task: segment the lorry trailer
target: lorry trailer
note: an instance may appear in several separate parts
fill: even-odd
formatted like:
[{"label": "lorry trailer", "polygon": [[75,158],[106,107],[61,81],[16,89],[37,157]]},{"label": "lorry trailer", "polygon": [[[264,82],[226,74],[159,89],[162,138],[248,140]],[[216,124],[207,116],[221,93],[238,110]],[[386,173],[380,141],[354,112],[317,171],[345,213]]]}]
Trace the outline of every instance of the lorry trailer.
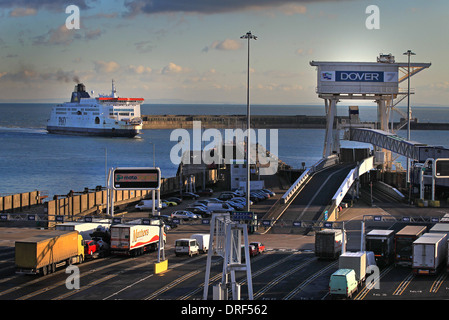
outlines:
[{"label": "lorry trailer", "polygon": [[318,258],[327,259],[335,259],[341,254],[342,248],[342,241],[343,237],[341,229],[323,229],[315,233],[315,254]]},{"label": "lorry trailer", "polygon": [[413,260],[412,267],[414,274],[435,274],[441,265],[446,262],[447,256],[447,234],[437,233],[426,233],[413,242]]},{"label": "lorry trailer", "polygon": [[[110,248],[111,254],[126,255],[136,256],[148,251],[157,249],[159,242],[160,227],[155,225],[140,225],[118,224],[116,225],[112,225],[110,230],[111,238],[111,243]],[[162,230],[164,244],[166,240],[166,233]]]},{"label": "lorry trailer", "polygon": [[110,228],[111,224],[110,222],[64,222],[66,223],[57,224],[55,227],[56,230],[67,231],[77,231],[82,235],[84,240],[92,239],[91,238],[91,234],[99,228],[108,230]]},{"label": "lorry trailer", "polygon": [[383,266],[387,265],[393,262],[394,256],[394,230],[377,230],[375,229],[366,234],[366,250],[374,252],[375,258],[378,265]]},{"label": "lorry trailer", "polygon": [[84,248],[82,236],[76,231],[65,231],[53,230],[46,233],[37,235],[21,240],[15,241],[15,261],[16,273],[35,274],[45,275],[49,273],[55,272],[57,267],[61,265],[67,265],[84,262]]},{"label": "lorry trailer", "polygon": [[394,245],[395,257],[394,261],[396,265],[407,266],[411,266],[413,258],[413,252],[412,250],[413,242],[426,232],[427,228],[426,226],[408,225],[403,228],[395,234],[394,241]]}]

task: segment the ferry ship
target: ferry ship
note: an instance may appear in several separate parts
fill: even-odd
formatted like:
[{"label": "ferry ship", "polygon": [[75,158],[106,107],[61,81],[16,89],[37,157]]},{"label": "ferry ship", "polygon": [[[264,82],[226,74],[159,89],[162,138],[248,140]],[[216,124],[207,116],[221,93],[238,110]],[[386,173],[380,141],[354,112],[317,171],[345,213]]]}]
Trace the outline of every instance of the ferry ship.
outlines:
[{"label": "ferry ship", "polygon": [[97,136],[120,137],[134,137],[142,132],[142,122],[140,110],[140,106],[144,100],[143,98],[124,98],[118,97],[113,80],[111,95],[100,95],[93,99],[86,90],[85,85],[81,83],[77,83],[71,97],[71,101],[54,106],[47,124],[47,129],[48,133],[61,134]]}]

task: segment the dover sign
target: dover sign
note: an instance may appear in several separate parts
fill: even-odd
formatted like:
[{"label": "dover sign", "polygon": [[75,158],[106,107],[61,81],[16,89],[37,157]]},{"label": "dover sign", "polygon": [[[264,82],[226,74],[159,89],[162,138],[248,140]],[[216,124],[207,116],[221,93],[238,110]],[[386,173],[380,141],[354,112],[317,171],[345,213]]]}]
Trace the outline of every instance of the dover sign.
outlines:
[{"label": "dover sign", "polygon": [[369,71],[320,71],[320,80],[323,81],[348,82],[398,82],[398,72],[391,72]]}]

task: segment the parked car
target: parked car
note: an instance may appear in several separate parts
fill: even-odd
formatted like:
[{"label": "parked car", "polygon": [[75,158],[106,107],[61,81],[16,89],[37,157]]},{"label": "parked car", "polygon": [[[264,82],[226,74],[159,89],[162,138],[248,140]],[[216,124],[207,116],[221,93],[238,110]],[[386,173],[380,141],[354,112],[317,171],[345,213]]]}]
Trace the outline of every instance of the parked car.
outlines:
[{"label": "parked car", "polygon": [[205,188],[207,189],[202,189],[196,192],[196,194],[197,194],[201,196],[212,196],[213,194],[213,190],[209,188]]},{"label": "parked car", "polygon": [[168,201],[176,202],[178,205],[182,203],[182,199],[177,197],[171,197],[164,199]]},{"label": "parked car", "polygon": [[[144,210],[152,210],[153,205],[153,201],[151,200],[143,200],[136,204],[135,207],[136,209],[141,211]],[[162,201],[161,202],[159,207],[162,209],[168,206],[167,205],[167,204]],[[155,204],[155,210],[157,210],[157,207],[158,203],[156,199]]]},{"label": "parked car", "polygon": [[218,199],[223,200],[228,200],[234,198],[236,195],[232,193],[224,192],[222,193],[221,193],[219,197],[218,198]]},{"label": "parked car", "polygon": [[231,200],[229,200],[225,202],[227,203],[235,209],[237,210],[241,210],[244,209],[245,205],[243,203],[235,202]]},{"label": "parked car", "polygon": [[158,215],[151,218],[154,220],[161,220],[164,222],[165,226],[165,231],[168,231],[177,227],[177,224],[173,222],[172,218],[170,216],[166,215]]},{"label": "parked car", "polygon": [[193,219],[197,219],[198,217],[197,215],[189,211],[183,210],[180,210],[173,212],[171,215],[172,218],[177,218],[185,220],[185,221]]},{"label": "parked car", "polygon": [[185,192],[182,194],[182,198],[185,199],[198,199],[200,196],[194,193],[189,192]]},{"label": "parked car", "polygon": [[198,215],[202,217],[206,217],[211,215],[212,214],[212,210],[211,210],[206,207],[202,207],[198,206],[199,207],[187,207],[186,210],[193,213],[194,214],[198,216]]},{"label": "parked car", "polygon": [[275,196],[276,194],[276,193],[269,189],[260,189],[263,191],[268,193],[272,196]]},{"label": "parked car", "polygon": [[208,209],[212,210],[212,212],[221,213],[233,212],[235,209],[228,204],[227,203],[223,203],[211,202],[209,203],[208,204]]},{"label": "parked car", "polygon": [[175,206],[179,204],[175,201],[163,200],[161,200],[161,203],[165,203],[167,206]]}]

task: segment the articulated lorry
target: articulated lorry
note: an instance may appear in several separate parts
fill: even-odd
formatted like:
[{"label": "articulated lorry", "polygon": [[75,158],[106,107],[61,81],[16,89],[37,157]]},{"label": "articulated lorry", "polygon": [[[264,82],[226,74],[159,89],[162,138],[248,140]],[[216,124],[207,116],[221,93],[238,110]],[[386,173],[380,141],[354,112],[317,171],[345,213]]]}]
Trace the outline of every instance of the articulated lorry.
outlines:
[{"label": "articulated lorry", "polygon": [[[116,225],[112,225],[110,229],[111,239],[110,250],[112,254],[137,256],[142,254],[147,251],[158,249],[160,228],[161,227],[153,225],[144,225],[118,224]],[[164,244],[166,240],[166,235],[163,229],[162,231]]]},{"label": "articulated lorry", "polygon": [[82,236],[76,231],[62,231],[54,230],[15,242],[15,261],[16,273],[35,274],[45,275],[56,271],[56,268],[62,265],[67,265],[84,262],[84,248]]},{"label": "articulated lorry", "polygon": [[394,261],[396,265],[407,266],[411,266],[413,258],[413,252],[412,250],[413,242],[426,232],[427,226],[409,225],[406,226],[396,233],[394,238],[395,244],[395,259]]},{"label": "articulated lorry", "polygon": [[413,258],[412,269],[415,274],[433,274],[437,273],[439,267],[446,263],[448,246],[447,243],[447,234],[439,233],[426,233],[413,242]]}]

